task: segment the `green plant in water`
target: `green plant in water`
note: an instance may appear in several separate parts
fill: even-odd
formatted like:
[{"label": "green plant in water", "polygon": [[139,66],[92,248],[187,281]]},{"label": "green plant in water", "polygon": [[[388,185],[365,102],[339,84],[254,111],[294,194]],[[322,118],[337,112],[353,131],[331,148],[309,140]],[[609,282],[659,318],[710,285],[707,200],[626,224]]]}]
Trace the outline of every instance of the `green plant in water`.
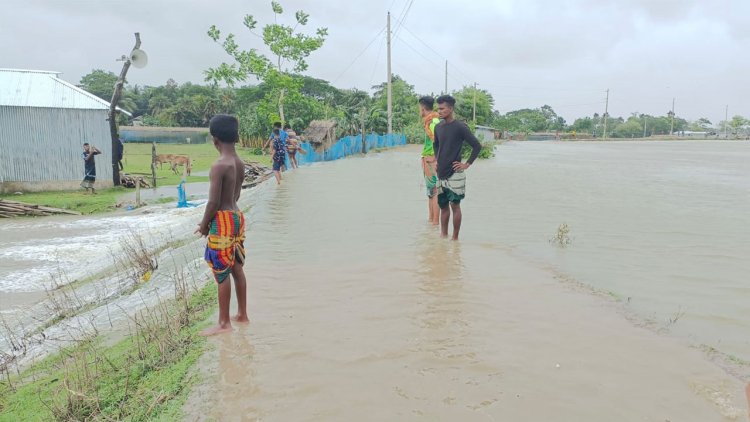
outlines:
[{"label": "green plant in water", "polygon": [[[489,159],[495,156],[494,150],[495,144],[492,142],[481,142],[482,146],[479,154],[477,159]],[[464,143],[462,147],[462,158],[465,160],[469,158],[472,151],[471,147],[468,143]]]},{"label": "green plant in water", "polygon": [[558,226],[557,232],[554,236],[549,239],[550,243],[556,246],[564,248],[572,243],[572,240],[570,236],[570,227],[565,223],[563,223]]}]

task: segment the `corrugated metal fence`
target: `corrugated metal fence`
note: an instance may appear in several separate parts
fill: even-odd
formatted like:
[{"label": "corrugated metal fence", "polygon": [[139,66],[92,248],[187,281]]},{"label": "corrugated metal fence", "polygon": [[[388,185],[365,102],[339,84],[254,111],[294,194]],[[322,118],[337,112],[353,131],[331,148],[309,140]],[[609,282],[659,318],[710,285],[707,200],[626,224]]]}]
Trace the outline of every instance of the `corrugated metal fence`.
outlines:
[{"label": "corrugated metal fence", "polygon": [[27,182],[70,181],[82,179],[84,174],[84,163],[82,159],[82,144],[87,141],[101,150],[103,154],[96,156],[97,180],[112,180],[112,160],[111,142],[106,110],[96,110],[53,108],[0,106],[0,176],[0,182]]}]

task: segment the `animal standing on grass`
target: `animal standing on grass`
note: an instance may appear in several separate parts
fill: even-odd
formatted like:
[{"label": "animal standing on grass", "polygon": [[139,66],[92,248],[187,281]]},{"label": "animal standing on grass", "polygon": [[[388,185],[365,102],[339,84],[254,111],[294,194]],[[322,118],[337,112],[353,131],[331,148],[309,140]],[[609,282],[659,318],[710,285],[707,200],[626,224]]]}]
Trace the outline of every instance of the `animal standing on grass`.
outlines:
[{"label": "animal standing on grass", "polygon": [[174,173],[178,175],[177,168],[179,166],[186,166],[186,172],[188,176],[191,174],[191,167],[192,167],[190,158],[186,156],[174,156],[171,161],[171,168]]},{"label": "animal standing on grass", "polygon": [[154,163],[155,165],[159,165],[160,170],[161,169],[163,163],[170,163],[170,165],[175,156],[174,154],[159,154],[158,156],[157,154]]}]

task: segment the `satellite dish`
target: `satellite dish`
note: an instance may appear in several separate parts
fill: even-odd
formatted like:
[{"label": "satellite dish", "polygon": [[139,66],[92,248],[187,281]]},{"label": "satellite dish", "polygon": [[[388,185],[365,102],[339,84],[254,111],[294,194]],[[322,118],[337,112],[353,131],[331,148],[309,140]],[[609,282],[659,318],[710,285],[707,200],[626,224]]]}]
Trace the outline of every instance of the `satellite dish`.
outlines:
[{"label": "satellite dish", "polygon": [[144,50],[137,49],[133,49],[130,54],[130,60],[132,65],[137,68],[143,68],[147,65],[148,61],[148,57]]}]

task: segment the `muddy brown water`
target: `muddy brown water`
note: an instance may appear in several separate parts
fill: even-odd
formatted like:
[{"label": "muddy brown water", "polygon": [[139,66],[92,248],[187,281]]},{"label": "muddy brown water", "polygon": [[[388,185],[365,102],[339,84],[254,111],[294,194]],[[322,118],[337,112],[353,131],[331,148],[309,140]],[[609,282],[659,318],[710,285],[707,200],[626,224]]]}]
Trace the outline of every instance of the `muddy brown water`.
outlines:
[{"label": "muddy brown water", "polygon": [[[494,160],[480,162],[469,171],[461,242],[442,241],[427,223],[416,149],[408,148],[304,168],[285,177],[283,186],[266,190],[249,214],[247,275],[251,324],[210,340],[214,348],[201,359],[203,378],[186,404],[186,420],[338,421],[361,420],[406,420],[717,421],[746,419],[743,375],[730,376],[693,345],[723,346],[740,356],[748,351],[745,333],[748,297],[745,262],[736,260],[747,250],[747,227],[740,224],[748,209],[746,167],[750,144],[670,143],[666,144],[530,143],[503,144]],[[547,242],[562,221],[570,224],[573,243],[562,250]],[[675,304],[685,310],[675,323],[668,323]],[[714,213],[709,223],[703,213]]]}]

